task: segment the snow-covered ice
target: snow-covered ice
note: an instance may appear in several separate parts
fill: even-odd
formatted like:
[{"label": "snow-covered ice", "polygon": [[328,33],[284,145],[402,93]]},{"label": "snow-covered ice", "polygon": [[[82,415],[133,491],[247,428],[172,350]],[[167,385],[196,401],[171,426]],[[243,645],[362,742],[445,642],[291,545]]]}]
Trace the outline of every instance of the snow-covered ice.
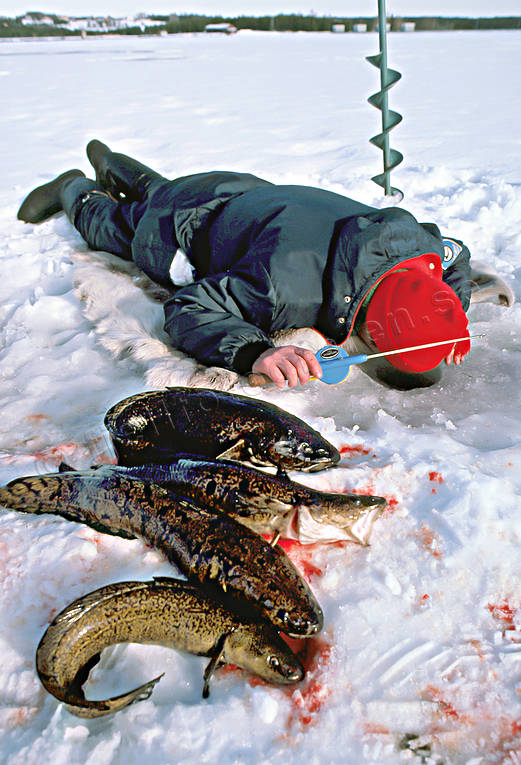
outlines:
[{"label": "snow-covered ice", "polygon": [[[404,76],[390,94],[390,105],[404,115],[404,122],[391,133],[391,144],[406,155],[392,182],[406,192],[403,205],[423,221],[436,221],[444,233],[465,240],[476,258],[486,261],[513,287],[518,301],[510,310],[486,302],[470,308],[471,332],[485,334],[460,368],[448,368],[436,389],[404,393],[383,389],[355,369],[346,384],[329,388],[318,382],[290,391],[253,390],[239,383],[233,391],[265,398],[301,416],[343,450],[343,467],[300,479],[323,489],[367,491],[389,497],[389,509],[375,525],[369,549],[347,544],[291,548],[290,555],[308,578],[325,612],[325,631],[308,645],[307,680],[289,690],[259,684],[240,671],[218,672],[208,702],[201,699],[203,660],[158,647],[120,646],[105,652],[86,689],[91,699],[117,694],[166,671],[150,699],[109,718],[90,721],[73,718],[41,686],[33,669],[36,645],[52,617],[75,598],[112,581],[176,574],[160,555],[143,544],[109,537],[63,520],[0,511],[1,620],[0,649],[0,762],[12,765],[78,765],[295,763],[518,765],[521,761],[521,594],[520,567],[521,519],[520,298],[521,253],[520,32],[391,35],[388,62]],[[380,171],[381,157],[367,139],[379,131],[379,114],[365,100],[378,89],[378,73],[363,58],[378,51],[376,35],[282,34],[242,33],[230,38],[185,35],[166,38],[4,41],[0,43],[2,170],[0,206],[1,427],[0,481],[54,469],[62,459],[79,467],[113,457],[102,424],[105,409],[126,395],[149,388],[155,367],[181,384],[194,367],[188,359],[165,353],[158,307],[128,272],[111,271],[106,256],[90,253],[62,215],[32,227],[16,221],[16,210],[29,189],[72,167],[89,168],[83,148],[95,136],[172,177],[217,168],[252,172],[276,182],[319,185],[379,206],[388,204],[369,177]],[[115,337],[123,325],[132,337]]]}]

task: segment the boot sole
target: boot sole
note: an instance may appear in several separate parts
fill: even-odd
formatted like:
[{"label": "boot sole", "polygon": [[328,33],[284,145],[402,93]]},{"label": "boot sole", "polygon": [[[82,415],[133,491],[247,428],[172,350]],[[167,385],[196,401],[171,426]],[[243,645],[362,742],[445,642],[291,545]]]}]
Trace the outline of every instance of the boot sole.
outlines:
[{"label": "boot sole", "polygon": [[67,171],[56,178],[52,181],[42,185],[30,192],[23,202],[18,211],[17,218],[25,222],[34,224],[42,222],[63,209],[60,197],[61,187],[65,181],[78,177],[85,177],[84,173],[80,170],[75,169]]}]

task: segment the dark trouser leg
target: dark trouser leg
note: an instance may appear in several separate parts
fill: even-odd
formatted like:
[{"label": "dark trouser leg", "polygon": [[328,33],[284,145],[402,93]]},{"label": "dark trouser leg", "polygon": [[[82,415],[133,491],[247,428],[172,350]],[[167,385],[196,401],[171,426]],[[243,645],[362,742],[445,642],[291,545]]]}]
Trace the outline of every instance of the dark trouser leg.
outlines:
[{"label": "dark trouser leg", "polygon": [[[433,369],[422,373],[409,373],[399,370],[383,357],[375,359],[370,359],[364,363],[358,366],[361,371],[372,379],[389,388],[400,390],[409,390],[433,386],[441,380],[443,364],[439,365]],[[363,353],[369,355],[374,352],[359,338],[357,337],[352,339],[356,343],[354,352]]]},{"label": "dark trouser leg", "polygon": [[126,155],[112,152],[107,145],[95,139],[89,142],[87,149],[88,158],[95,170],[97,182],[117,199],[122,195],[129,201],[139,201],[147,198],[150,185],[155,181],[162,181],[166,180],[163,176],[136,160]]},{"label": "dark trouser leg", "polygon": [[84,178],[75,178],[62,188],[61,197],[64,210],[70,220],[91,249],[106,251],[131,261],[131,245],[136,227],[143,214],[146,204],[137,202],[116,202],[94,181]]}]

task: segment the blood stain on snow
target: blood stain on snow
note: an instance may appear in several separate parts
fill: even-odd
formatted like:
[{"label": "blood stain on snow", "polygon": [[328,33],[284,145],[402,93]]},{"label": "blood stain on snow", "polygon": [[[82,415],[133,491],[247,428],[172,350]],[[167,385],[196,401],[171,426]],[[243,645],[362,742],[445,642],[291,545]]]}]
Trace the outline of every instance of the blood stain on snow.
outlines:
[{"label": "blood stain on snow", "polygon": [[498,756],[489,762],[497,763],[501,765],[518,765],[521,761],[521,723],[513,719],[509,716],[502,716],[496,721],[493,739],[494,744],[494,748],[486,753]]},{"label": "blood stain on snow", "polygon": [[[345,445],[341,447],[340,446],[339,451],[342,456],[353,457],[363,455],[365,456],[371,454],[371,450],[360,445],[355,445],[353,446],[349,445]],[[372,455],[375,457],[377,455]]]},{"label": "blood stain on snow", "polygon": [[399,500],[394,496],[389,496],[383,495],[387,501],[387,505],[382,514],[383,517],[387,517],[391,515],[396,511],[399,506]]},{"label": "blood stain on snow", "polygon": [[313,726],[318,720],[317,716],[325,702],[329,697],[332,691],[318,681],[311,681],[304,690],[295,691],[292,696],[294,708],[288,720],[288,728],[297,722],[304,727]]},{"label": "blood stain on snow", "polygon": [[21,706],[21,707],[9,709],[6,721],[6,727],[11,728],[19,727],[29,723],[38,712],[38,708],[34,707],[27,707]]},{"label": "blood stain on snow", "polygon": [[[325,571],[313,562],[313,557],[316,552],[324,549],[352,547],[353,543],[349,540],[338,540],[331,542],[302,543],[293,539],[281,538],[277,543],[286,553],[288,557],[305,579],[309,582],[312,578],[322,576]],[[271,538],[267,535],[263,535],[266,540]]]},{"label": "blood stain on snow", "polygon": [[[314,725],[318,720],[318,715],[331,693],[331,689],[323,682],[323,675],[331,658],[332,644],[322,636],[316,638],[302,639],[293,639],[282,633],[281,636],[301,661],[306,673],[304,680],[298,685],[285,688],[276,688],[260,678],[255,676],[249,677],[248,684],[252,687],[264,686],[272,692],[277,694],[282,693],[288,698],[291,704],[291,708],[287,721],[288,731],[296,724],[302,727],[308,727]],[[238,669],[233,665],[228,665],[219,670],[220,674],[233,672]]]},{"label": "blood stain on snow", "polygon": [[[434,471],[430,471],[429,474],[429,480],[438,484],[443,484],[444,480],[440,472]],[[431,490],[432,495],[437,493],[437,489],[433,487]]]},{"label": "blood stain on snow", "polygon": [[[324,680],[324,675],[331,658],[332,643],[323,636],[306,639],[295,639],[282,634],[283,638],[300,660],[306,672],[304,680],[296,686],[284,688],[276,688],[258,677],[252,676],[248,679],[248,683],[251,687],[264,686],[273,693],[283,694],[290,700],[291,708],[287,721],[287,728],[289,732],[295,725],[304,728],[312,726],[317,723],[323,706],[331,694],[331,690]],[[224,670],[228,673],[237,670],[232,664],[219,670],[220,674]]]},{"label": "blood stain on snow", "polygon": [[473,638],[467,641],[469,645],[473,648],[476,654],[480,661],[484,662],[486,660],[485,653],[485,647],[481,641],[477,639]]},{"label": "blood stain on snow", "polygon": [[304,545],[297,540],[283,539],[279,541],[280,546],[284,549],[289,558],[305,579],[309,582],[312,578],[322,576],[323,570],[314,563],[312,559],[314,550],[317,545]]},{"label": "blood stain on snow", "polygon": [[89,538],[89,540],[95,547],[97,552],[100,552],[105,547],[105,543],[104,540],[101,535],[95,534]]},{"label": "blood stain on snow", "polygon": [[377,489],[373,480],[370,480],[368,483],[361,487],[351,490],[353,493],[358,494],[378,496],[384,497],[388,503],[384,508],[380,517],[385,518],[392,516],[399,507],[399,501],[395,495],[388,495],[382,492]]},{"label": "blood stain on snow", "polygon": [[[219,666],[218,673],[219,676],[230,674],[233,674],[237,672],[243,672],[237,665],[230,663],[224,665]],[[249,684],[253,686],[258,685],[267,684],[265,681],[253,675],[249,680]]]},{"label": "blood stain on snow", "polygon": [[25,416],[27,417],[24,418],[29,421],[34,423],[39,422],[43,420],[49,420],[52,418],[48,415],[44,414],[33,414]]},{"label": "blood stain on snow", "polygon": [[297,653],[306,671],[306,676],[303,682],[294,690],[286,690],[292,704],[292,709],[289,715],[287,723],[288,729],[297,724],[303,727],[308,727],[317,723],[319,714],[323,706],[331,694],[331,690],[323,680],[323,676],[331,658],[332,644],[322,636],[300,641],[303,645],[303,651]]},{"label": "blood stain on snow", "polygon": [[464,723],[469,723],[472,721],[468,715],[459,712],[453,704],[445,698],[443,692],[433,685],[427,685],[423,693],[423,698],[429,701],[435,702],[443,716],[449,719],[458,721]]},{"label": "blood stain on snow", "polygon": [[30,459],[47,462],[49,461],[53,462],[57,465],[68,458],[78,449],[78,445],[72,442],[68,442],[55,446],[46,448],[36,452],[32,452],[11,454],[5,454],[1,456],[0,461],[7,465],[15,464],[21,459],[25,460]]},{"label": "blood stain on snow", "polygon": [[65,458],[75,453],[79,446],[73,442],[67,442],[56,446],[50,447],[35,453],[32,456],[37,460],[51,460],[56,462],[57,464]]},{"label": "blood stain on snow", "polygon": [[420,528],[415,532],[415,536],[418,538],[422,545],[433,557],[438,558],[442,557],[441,546],[439,539],[433,530],[428,527],[425,523],[422,523]]},{"label": "blood stain on snow", "polygon": [[503,624],[504,631],[515,631],[517,628],[514,622],[516,616],[520,610],[518,606],[512,606],[506,599],[502,602],[497,604],[488,603],[488,609],[494,618]]},{"label": "blood stain on snow", "polygon": [[431,603],[430,604],[431,598],[429,594],[425,593],[426,594],[419,595],[415,600],[412,607],[417,612],[430,607]]},{"label": "blood stain on snow", "polygon": [[367,721],[363,722],[363,732],[366,734],[387,735],[391,734],[390,733],[389,729],[382,725],[378,723]]},{"label": "blood stain on snow", "polygon": [[104,453],[101,453],[93,456],[93,461],[95,465],[117,465],[117,459],[108,455]]}]

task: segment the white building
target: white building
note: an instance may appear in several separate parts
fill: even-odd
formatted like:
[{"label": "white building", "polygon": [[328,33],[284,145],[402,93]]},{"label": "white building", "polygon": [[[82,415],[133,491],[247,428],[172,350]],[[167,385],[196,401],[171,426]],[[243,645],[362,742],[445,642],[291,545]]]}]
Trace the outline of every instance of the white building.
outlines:
[{"label": "white building", "polygon": [[36,25],[40,24],[45,25],[53,25],[54,23],[53,18],[46,16],[35,16],[28,14],[21,19],[21,23],[24,25]]},{"label": "white building", "polygon": [[139,14],[134,17],[112,18],[114,17],[76,17],[58,16],[56,25],[51,17],[38,15],[27,14],[21,20],[22,24],[27,25],[54,25],[60,28],[64,28],[73,31],[105,32],[112,31],[116,32],[131,27],[138,27],[143,31],[150,27],[161,26],[163,22],[147,18],[144,14]]},{"label": "white building", "polygon": [[205,33],[217,33],[232,34],[238,32],[237,28],[233,25],[229,23],[216,23],[212,24],[207,24],[205,27]]}]

